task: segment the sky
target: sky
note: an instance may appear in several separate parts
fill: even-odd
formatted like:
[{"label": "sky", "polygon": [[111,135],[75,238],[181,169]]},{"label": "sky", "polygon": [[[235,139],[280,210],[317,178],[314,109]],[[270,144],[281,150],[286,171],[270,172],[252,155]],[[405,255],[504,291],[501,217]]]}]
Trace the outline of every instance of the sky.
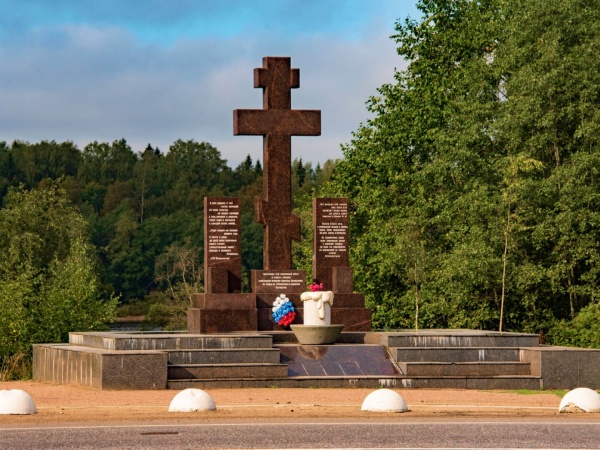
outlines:
[{"label": "sky", "polygon": [[232,110],[237,109],[262,109],[262,90],[253,88],[253,68],[262,66],[263,56],[290,56],[292,67],[300,69],[300,88],[292,90],[292,109],[320,109],[322,116],[321,137],[292,137],[292,157],[316,164],[342,157],[341,144],[350,142],[353,132],[371,116],[364,105],[382,84],[393,82],[395,70],[402,70],[407,65],[396,52],[396,43],[391,39],[396,21],[420,16],[413,0],[0,0],[0,141],[73,141],[81,150],[92,141],[107,142],[125,138],[135,152],[142,152],[149,143],[164,152],[178,139],[210,142],[233,168],[248,156],[262,160],[262,138],[258,136],[233,136]]}]

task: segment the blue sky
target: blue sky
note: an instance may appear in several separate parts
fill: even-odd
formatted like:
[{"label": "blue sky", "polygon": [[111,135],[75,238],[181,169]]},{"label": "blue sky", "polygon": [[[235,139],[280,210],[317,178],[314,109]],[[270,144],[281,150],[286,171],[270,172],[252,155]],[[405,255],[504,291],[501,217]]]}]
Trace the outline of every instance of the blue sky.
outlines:
[{"label": "blue sky", "polygon": [[293,137],[293,156],[317,163],[342,156],[340,144],[349,142],[352,132],[369,117],[364,104],[380,85],[393,80],[394,69],[405,67],[391,38],[396,20],[419,16],[413,0],[28,0],[0,0],[0,141],[72,140],[81,148],[93,140],[110,142],[124,137],[135,151],[142,151],[149,142],[164,152],[178,138],[209,142],[217,147],[233,167],[248,155],[262,159],[262,141],[260,137],[232,136],[232,110],[238,108],[262,108],[261,91],[253,88],[253,68],[261,66],[262,56],[291,56],[293,67],[300,68],[302,86],[291,93],[293,109],[322,109],[322,135],[318,137]]}]

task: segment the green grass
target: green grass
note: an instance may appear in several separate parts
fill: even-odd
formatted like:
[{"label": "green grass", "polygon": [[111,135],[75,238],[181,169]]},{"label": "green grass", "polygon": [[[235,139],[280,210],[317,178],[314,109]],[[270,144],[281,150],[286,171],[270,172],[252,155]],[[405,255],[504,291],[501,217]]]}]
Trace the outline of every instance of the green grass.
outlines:
[{"label": "green grass", "polygon": [[559,390],[561,389],[553,390],[539,390],[519,389],[521,390],[510,391],[508,392],[512,392],[523,395],[545,394],[553,394],[562,397],[569,391],[567,390]]}]

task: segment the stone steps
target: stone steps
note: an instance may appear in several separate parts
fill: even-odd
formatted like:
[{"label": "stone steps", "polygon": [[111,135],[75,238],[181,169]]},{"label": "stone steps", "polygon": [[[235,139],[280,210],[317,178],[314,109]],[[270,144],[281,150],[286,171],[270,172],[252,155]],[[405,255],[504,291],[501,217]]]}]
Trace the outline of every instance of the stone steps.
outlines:
[{"label": "stone steps", "polygon": [[453,347],[449,348],[433,347],[393,347],[389,349],[396,361],[405,362],[451,362],[516,361],[520,361],[520,352],[519,348],[504,347]]},{"label": "stone steps", "polygon": [[168,350],[168,360],[170,364],[178,365],[185,364],[221,364],[244,363],[263,363],[280,364],[280,353],[278,349],[274,348],[235,348],[233,349],[190,349]]},{"label": "stone steps", "polygon": [[504,361],[497,361],[493,362],[409,362],[397,363],[399,368],[405,376],[447,377],[450,376],[490,376],[488,377],[513,375],[517,376],[526,375],[531,375],[530,365],[528,362]]},{"label": "stone steps", "polygon": [[219,380],[237,378],[245,378],[249,379],[256,378],[280,378],[287,377],[287,365],[283,364],[238,363],[230,364],[169,364],[167,373],[168,381],[183,379],[212,379]]},{"label": "stone steps", "polygon": [[[389,336],[388,342],[407,344],[410,346],[390,348],[390,352],[396,361],[404,376],[431,377],[463,376],[468,377],[521,376],[532,376],[531,367],[529,362],[521,360],[521,350],[517,347],[510,347],[506,345],[510,342],[514,343],[531,341],[536,336],[512,334],[507,341],[507,336],[492,332],[488,332],[473,336],[466,333],[450,336],[439,332],[434,333],[414,335],[409,337],[401,335]],[[488,343],[497,343],[497,346],[469,346],[466,344]],[[439,346],[442,342],[448,343],[449,347]],[[419,342],[429,346],[416,346]]]},{"label": "stone steps", "polygon": [[387,334],[384,338],[388,347],[441,347],[445,348],[480,347],[535,347],[539,346],[539,336],[529,334],[493,332],[472,330],[424,330],[416,332],[399,332]]},{"label": "stone steps", "polygon": [[243,348],[272,348],[272,337],[268,335],[252,334],[222,334],[200,335],[181,333],[131,333],[71,332],[69,336],[69,344],[95,348],[102,348],[112,350],[160,350],[183,349],[220,349]]},{"label": "stone steps", "polygon": [[542,381],[540,377],[530,376],[463,377],[388,377],[367,376],[363,377],[298,377],[264,378],[196,379],[189,379],[169,380],[166,388],[181,390],[189,388],[208,389],[231,388],[365,388],[375,389],[383,387],[388,388],[411,388],[415,389],[426,388],[477,389],[486,390],[491,389],[514,390],[538,390],[542,388]]}]

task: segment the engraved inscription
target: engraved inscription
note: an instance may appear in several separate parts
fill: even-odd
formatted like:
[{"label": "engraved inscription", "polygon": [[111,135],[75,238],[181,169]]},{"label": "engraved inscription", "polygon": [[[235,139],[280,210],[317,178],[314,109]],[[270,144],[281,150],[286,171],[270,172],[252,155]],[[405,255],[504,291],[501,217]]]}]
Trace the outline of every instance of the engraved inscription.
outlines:
[{"label": "engraved inscription", "polygon": [[303,292],[306,288],[306,276],[305,271],[300,270],[278,271],[260,271],[252,271],[253,277],[253,291],[256,292],[287,293],[298,293]]},{"label": "engraved inscription", "polygon": [[239,199],[210,198],[207,202],[207,217],[208,233],[207,240],[208,264],[220,261],[226,261],[240,257],[241,238],[239,233],[240,225],[240,208]]},{"label": "engraved inscription", "polygon": [[316,236],[316,249],[321,258],[335,258],[348,260],[348,206],[346,202],[334,202],[325,199],[317,203],[319,211],[317,211]]}]

